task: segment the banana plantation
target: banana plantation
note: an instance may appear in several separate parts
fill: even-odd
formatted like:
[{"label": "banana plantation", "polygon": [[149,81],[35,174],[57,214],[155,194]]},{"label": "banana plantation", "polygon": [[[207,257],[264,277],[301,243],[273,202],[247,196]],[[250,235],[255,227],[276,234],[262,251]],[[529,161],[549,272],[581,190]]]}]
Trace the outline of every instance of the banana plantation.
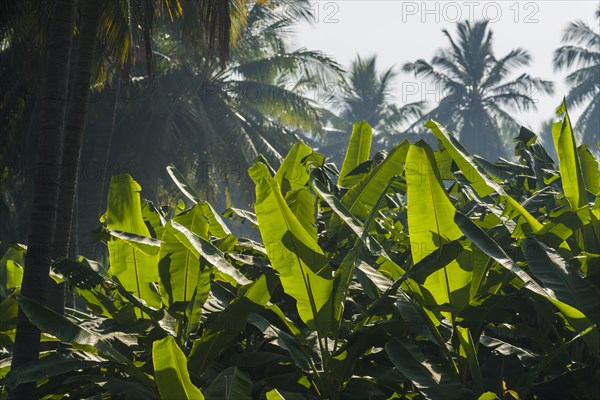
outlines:
[{"label": "banana plantation", "polygon": [[[325,52],[293,46],[285,34],[299,21],[314,19],[314,1],[49,0],[40,2],[0,0],[0,250],[0,399],[304,400],[431,399],[436,400],[599,399],[600,391],[600,33],[582,21],[570,22],[553,57],[556,70],[569,69],[569,91],[539,130],[517,120],[516,111],[535,109],[535,96],[522,92],[523,85],[553,95],[555,83],[524,73],[532,57],[522,48],[495,57],[490,26],[484,21],[456,23],[456,34],[443,30],[450,46],[433,57],[406,63],[402,71],[455,89],[431,108],[424,101],[396,103],[390,83],[398,72],[391,68],[379,73],[377,56],[355,58],[348,70]],[[340,88],[323,105],[307,94],[330,81]]]}]

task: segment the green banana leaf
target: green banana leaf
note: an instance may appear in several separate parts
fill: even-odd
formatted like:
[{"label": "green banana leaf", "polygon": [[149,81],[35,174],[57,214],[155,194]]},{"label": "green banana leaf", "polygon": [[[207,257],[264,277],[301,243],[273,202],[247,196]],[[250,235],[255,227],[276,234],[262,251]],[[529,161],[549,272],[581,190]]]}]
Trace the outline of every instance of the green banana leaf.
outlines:
[{"label": "green banana leaf", "polygon": [[459,339],[460,347],[459,352],[460,356],[466,358],[470,376],[471,376],[475,392],[479,393],[483,392],[483,382],[477,354],[476,344],[468,328],[460,326],[456,326],[456,332]]},{"label": "green banana leaf", "polygon": [[159,392],[163,399],[178,399],[201,400],[205,399],[202,393],[191,381],[187,367],[187,363],[185,355],[179,347],[172,336],[168,336],[160,340],[154,341],[152,345],[152,360],[154,368],[154,373]]},{"label": "green banana leaf", "polygon": [[494,180],[474,157],[468,153],[455,137],[440,124],[430,119],[425,124],[442,143],[460,169],[465,178],[467,179],[480,197],[484,197],[494,192],[498,194],[502,202],[504,202],[506,208],[505,212],[508,213],[510,218],[519,217],[519,221],[516,228],[513,233],[513,237],[524,237],[524,232],[522,227],[523,221],[527,223],[533,232],[537,232],[542,228],[542,224],[538,221],[519,203],[506,193],[504,189]]},{"label": "green banana leaf", "polygon": [[267,400],[286,400],[277,389],[272,389],[265,394]]},{"label": "green banana leaf", "polygon": [[309,235],[289,208],[282,195],[278,183],[271,177],[267,167],[263,163],[257,162],[250,168],[249,173],[256,185],[256,196],[255,211],[259,224],[260,232],[272,266],[278,273],[285,292],[296,300],[297,309],[302,320],[312,328],[317,330],[321,334],[326,334],[329,324],[330,314],[329,310],[332,287],[332,271],[327,259],[314,238]]},{"label": "green banana leaf", "polygon": [[142,216],[144,221],[148,227],[152,237],[157,239],[161,237],[163,232],[166,221],[165,217],[154,205],[150,200],[143,199],[142,204]]},{"label": "green banana leaf", "polygon": [[[416,264],[428,255],[446,244],[461,237],[462,233],[454,221],[454,215],[456,211],[445,190],[439,175],[432,150],[425,142],[421,141],[415,145],[411,145],[407,155],[406,165],[408,228],[410,239],[413,262]],[[424,282],[424,286],[433,296],[438,305],[449,304],[460,309],[468,304],[469,294],[469,287],[472,275],[469,270],[463,269],[457,260],[453,260],[441,270],[433,272]]]},{"label": "green banana leaf", "polygon": [[294,214],[305,230],[316,242],[317,238],[317,229],[315,219],[315,196],[305,187],[288,191],[285,196],[285,200],[292,213]]},{"label": "green banana leaf", "polygon": [[159,282],[161,295],[165,304],[171,307],[176,303],[181,302],[185,303],[191,301],[201,272],[200,258],[187,246],[182,243],[176,236],[180,233],[172,225],[172,221],[179,223],[190,231],[201,237],[207,237],[209,226],[200,204],[196,204],[190,209],[172,219],[167,225],[163,232],[162,243],[159,254]]},{"label": "green banana leaf", "polygon": [[587,204],[587,195],[586,195],[584,178],[569,115],[567,109],[565,99],[560,106],[556,109],[556,115],[563,115],[562,121],[559,121],[552,124],[552,135],[554,143],[559,160],[559,169],[561,176],[562,184],[565,196],[573,209],[577,209]]},{"label": "green banana leaf", "polygon": [[600,326],[600,291],[592,283],[573,272],[567,262],[553,249],[546,246],[533,237],[528,237],[524,243],[524,254],[532,273],[543,285],[547,289],[551,290],[556,299],[575,308],[580,311],[597,326]]},{"label": "green banana leaf", "polygon": [[41,331],[54,336],[63,342],[70,343],[75,347],[80,346],[85,349],[95,348],[99,354],[109,357],[118,362],[127,364],[131,363],[132,355],[127,344],[118,339],[115,334],[102,334],[94,331],[88,328],[81,323],[77,323],[26,297],[19,295],[17,297],[20,307],[32,324],[36,326]]},{"label": "green banana leaf", "polygon": [[480,197],[484,197],[496,191],[497,192],[502,190],[501,186],[493,179],[478,162],[446,128],[434,120],[430,119],[423,125],[427,128],[437,137],[444,146],[445,150],[451,157]]},{"label": "green banana leaf", "polygon": [[13,289],[20,288],[23,276],[23,271],[24,259],[26,251],[26,246],[19,244],[10,246],[0,260],[0,296],[7,297]]},{"label": "green banana leaf", "polygon": [[[372,255],[384,258],[395,264],[387,254],[385,250],[369,232],[365,230],[361,221],[359,221],[343,203],[328,190],[324,184],[317,180],[312,180],[312,187],[315,192],[332,210],[337,218],[348,226],[356,236],[362,240],[364,245]],[[381,192],[380,197],[384,194]]]},{"label": "green banana leaf", "polygon": [[388,183],[393,177],[401,175],[404,169],[404,164],[409,148],[409,142],[403,141],[392,149],[383,162],[378,165],[365,177],[342,197],[341,201],[354,216],[364,221],[368,216],[382,194]]},{"label": "green banana leaf", "polygon": [[102,284],[105,282],[110,281],[110,277],[106,273],[106,271],[93,262],[89,262],[86,258],[80,256],[76,261],[65,257],[60,257],[51,264],[51,269],[58,274],[72,285],[81,289],[90,290],[97,286]]},{"label": "green banana leaf", "polygon": [[586,189],[595,196],[600,196],[600,171],[599,164],[589,149],[588,144],[580,145],[577,150]]},{"label": "green banana leaf", "polygon": [[362,179],[362,175],[351,175],[350,173],[357,167],[369,159],[372,140],[372,128],[364,121],[353,123],[352,131],[349,143],[338,179],[338,185],[345,187],[351,187],[357,184]]},{"label": "green banana leaf", "polygon": [[[85,384],[96,384],[101,378],[102,384],[102,389],[106,391],[105,396],[109,398],[120,398],[142,400],[160,400],[159,394],[157,393],[156,386],[153,381],[148,378],[144,379],[138,379],[138,381],[132,381],[131,377],[122,378],[118,378],[110,376],[100,376],[91,374],[77,374],[64,380],[63,384],[70,386]],[[121,365],[120,369],[124,369]]]},{"label": "green banana leaf", "polygon": [[255,215],[253,212],[233,207],[229,207],[223,214],[224,216],[232,220],[240,220],[243,224],[246,220],[254,227],[258,227],[258,223]]},{"label": "green banana leaf", "polygon": [[174,165],[171,164],[166,168],[169,175],[173,181],[183,194],[190,200],[194,203],[198,203],[201,201],[200,198],[191,186],[183,176],[177,169]]},{"label": "green banana leaf", "polygon": [[265,318],[258,314],[250,314],[248,318],[248,323],[251,324],[262,331],[263,333],[267,330],[273,332],[277,335],[278,340],[276,343],[282,350],[287,352],[296,365],[304,370],[310,370],[310,362],[311,362],[302,342],[301,336],[299,332],[293,332],[289,333],[279,328],[275,325],[271,323]]},{"label": "green banana leaf", "polygon": [[[137,297],[145,301],[148,306],[158,308],[161,304],[160,296],[153,286],[158,280],[158,258],[157,254],[152,255],[140,250],[140,247],[125,239],[118,238],[108,241],[108,247],[110,259],[109,273],[117,277],[123,286]],[[112,177],[110,184],[107,209],[104,219],[108,230],[125,232],[151,239],[150,233],[143,219],[140,198],[141,186],[127,174]]]},{"label": "green banana leaf", "polygon": [[468,389],[461,384],[453,377],[439,370],[422,352],[417,345],[410,343],[404,343],[397,339],[391,339],[385,346],[388,356],[396,368],[407,378],[412,381],[420,392],[428,399],[436,400],[440,399],[449,400],[467,400],[475,398],[474,394]]},{"label": "green banana leaf", "polygon": [[107,233],[112,237],[119,239],[121,239],[134,248],[142,253],[147,255],[154,256],[158,254],[161,243],[161,241],[150,237],[142,236],[128,232],[117,230],[107,230]]},{"label": "green banana leaf", "polygon": [[250,313],[258,313],[264,308],[270,298],[270,293],[267,278],[263,275],[252,283],[244,287],[245,290],[224,309],[218,316],[215,321],[204,328],[201,338],[193,342],[192,349],[188,357],[189,369],[196,376],[201,375],[211,361],[232,344],[239,335],[243,332],[246,327],[247,320]]},{"label": "green banana leaf", "polygon": [[197,258],[202,257],[210,264],[214,266],[223,278],[234,285],[244,285],[250,282],[247,278],[232,265],[229,262],[224,256],[222,252],[211,243],[205,239],[180,224],[172,219],[171,224],[174,229],[172,232]]},{"label": "green banana leaf", "polygon": [[215,377],[211,382],[205,391],[205,396],[206,400],[252,400],[252,382],[247,373],[241,371],[237,368],[232,366],[224,370]]},{"label": "green banana leaf", "polygon": [[[52,272],[55,273],[71,285],[77,287],[77,292],[85,301],[88,307],[96,313],[107,317],[111,316],[121,324],[128,325],[135,323],[136,319],[136,310],[142,312],[151,317],[157,316],[158,311],[147,306],[144,301],[127,291],[115,276],[110,277],[104,269],[96,262],[81,256],[76,259],[60,257],[51,264]],[[109,295],[107,291],[117,291]]]},{"label": "green banana leaf", "polygon": [[203,213],[209,224],[209,234],[219,239],[219,242],[218,246],[221,251],[230,251],[237,242],[237,239],[219,215],[207,201],[201,203]]},{"label": "green banana leaf", "polygon": [[517,387],[517,392],[525,396],[534,384],[535,380],[554,359],[564,354],[569,347],[591,332],[594,328],[591,327],[576,335],[571,339],[561,344],[555,349],[548,354],[545,355],[540,362],[533,367],[529,369],[525,375],[520,380]]},{"label": "green banana leaf", "polygon": [[210,269],[208,267],[198,275],[198,280],[196,283],[194,292],[190,301],[187,305],[185,312],[188,320],[186,331],[187,336],[192,332],[200,328],[203,307],[208,298],[209,298],[211,286],[211,278],[212,274]]},{"label": "green banana leaf", "polygon": [[[476,224],[463,214],[457,212],[455,216],[455,220],[467,237],[484,252],[497,262],[499,265],[508,270],[524,282],[524,288],[536,294],[545,298],[553,304],[566,318],[577,333],[581,333],[594,324],[581,312],[581,311],[559,300],[553,291],[540,286],[536,281],[513,261],[497,242],[479,228]],[[584,339],[596,356],[600,355],[600,335],[596,327],[590,334],[585,335]]]},{"label": "green banana leaf", "polygon": [[294,144],[284,159],[280,167],[277,171],[274,177],[280,188],[283,195],[286,196],[289,191],[294,191],[306,187],[309,180],[309,164],[315,164],[320,167],[324,161],[324,156],[314,152],[312,148],[301,142]]},{"label": "green banana leaf", "polygon": [[27,363],[16,369],[11,371],[3,383],[9,389],[13,389],[20,384],[32,382],[39,382],[52,377],[93,367],[102,367],[109,363],[80,359],[71,357],[67,358],[56,353],[42,357],[36,363]]},{"label": "green banana leaf", "polygon": [[15,329],[18,312],[18,303],[16,299],[16,295],[21,291],[16,291],[7,297],[3,299],[0,303],[0,321],[3,321],[0,325],[0,332]]}]

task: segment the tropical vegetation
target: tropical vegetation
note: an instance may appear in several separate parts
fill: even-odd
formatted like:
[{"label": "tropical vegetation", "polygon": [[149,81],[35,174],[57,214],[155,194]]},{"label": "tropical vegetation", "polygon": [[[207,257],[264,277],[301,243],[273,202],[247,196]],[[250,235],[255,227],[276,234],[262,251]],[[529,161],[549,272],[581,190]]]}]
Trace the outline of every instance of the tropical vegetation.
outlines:
[{"label": "tropical vegetation", "polygon": [[[599,396],[600,175],[597,150],[597,33],[580,21],[570,25],[555,58],[555,68],[578,68],[567,77],[574,104],[584,110],[573,130],[565,100],[537,137],[528,126],[520,128],[511,112],[531,108],[533,93],[552,92],[551,82],[523,74],[515,79],[510,75],[529,64],[529,53],[519,48],[496,60],[487,22],[458,23],[458,40],[445,31],[451,46],[432,60],[409,63],[404,69],[440,85],[444,98],[428,112],[422,103],[396,104],[393,67],[380,72],[375,57],[358,56],[347,71],[325,53],[292,46],[289,35],[296,21],[311,21],[318,10],[307,0],[266,1],[262,0],[52,0],[41,2],[0,0],[0,289],[0,399],[116,398],[263,399],[394,399],[595,398]],[[311,95],[335,87],[326,104]],[[501,147],[511,139],[515,145],[510,155]]]},{"label": "tropical vegetation", "polygon": [[[600,366],[599,332],[600,174],[597,161],[585,145],[577,147],[565,103],[557,111],[560,118],[551,128],[560,163],[555,165],[532,132],[522,127],[516,141],[519,163],[486,163],[473,157],[444,126],[430,119],[425,125],[442,145],[436,151],[424,142],[399,142],[384,158],[370,159],[371,127],[365,122],[355,123],[340,172],[302,141],[293,145],[277,171],[261,157],[247,171],[255,185],[256,201],[253,210],[229,208],[223,216],[251,225],[260,232],[260,241],[235,236],[221,216],[172,165],[167,170],[187,204],[159,207],[140,197],[141,186],[127,174],[112,177],[99,240],[107,246],[110,258],[103,263],[92,259],[60,257],[52,262],[52,278],[74,286],[80,306],[61,315],[21,293],[20,282],[27,246],[13,245],[1,260],[2,330],[2,387],[6,390],[35,381],[38,397],[183,398],[197,399],[380,398],[483,399],[552,398],[595,399],[599,394],[596,376]],[[38,361],[10,370],[17,305],[42,333],[43,350]]]}]

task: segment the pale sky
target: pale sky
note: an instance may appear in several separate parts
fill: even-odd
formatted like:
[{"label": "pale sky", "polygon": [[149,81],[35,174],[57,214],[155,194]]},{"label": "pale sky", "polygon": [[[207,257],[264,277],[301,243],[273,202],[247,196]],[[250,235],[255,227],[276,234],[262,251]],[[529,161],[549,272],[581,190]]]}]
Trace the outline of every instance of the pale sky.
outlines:
[{"label": "pale sky", "polygon": [[[542,122],[551,117],[567,91],[564,81],[567,71],[554,72],[552,60],[553,51],[560,46],[564,31],[569,21],[582,20],[599,30],[594,15],[600,0],[567,1],[563,0],[535,1],[502,0],[498,1],[416,1],[389,0],[385,1],[354,0],[312,1],[314,22],[297,24],[293,38],[294,45],[325,52],[346,67],[356,55],[366,56],[377,54],[379,69],[385,69],[394,66],[399,73],[393,88],[397,103],[427,100],[433,103],[438,96],[434,86],[401,71],[402,64],[421,58],[430,60],[438,48],[448,46],[448,41],[441,31],[444,27],[454,34],[456,21],[488,19],[494,34],[494,52],[498,59],[514,48],[521,47],[529,51],[532,57],[530,66],[517,70],[555,82],[555,95],[533,94],[538,101],[538,111],[516,115],[519,121],[537,131]],[[573,120],[578,116],[577,110],[571,109]]]}]

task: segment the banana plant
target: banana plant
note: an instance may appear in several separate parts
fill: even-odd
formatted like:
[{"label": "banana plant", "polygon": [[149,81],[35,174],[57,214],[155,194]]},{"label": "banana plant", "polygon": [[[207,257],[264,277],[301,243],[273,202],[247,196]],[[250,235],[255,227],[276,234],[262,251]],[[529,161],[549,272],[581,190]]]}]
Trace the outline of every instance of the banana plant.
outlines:
[{"label": "banana plant", "polygon": [[[326,162],[326,158],[304,143],[295,143],[277,170],[260,156],[247,171],[255,186],[256,199],[253,210],[227,209],[221,216],[172,165],[166,170],[182,194],[177,205],[157,207],[141,197],[141,187],[130,175],[118,175],[111,182],[107,208],[96,236],[109,251],[106,260],[58,257],[52,264],[52,277],[75,288],[77,307],[60,316],[19,293],[26,246],[15,245],[0,259],[0,390],[36,381],[39,397],[91,397],[220,399],[224,398],[309,399],[419,398],[436,399],[598,398],[595,373],[600,367],[599,331],[600,297],[599,248],[600,184],[597,160],[586,146],[577,146],[564,103],[558,110],[553,132],[558,158],[557,166],[532,132],[523,127],[515,139],[517,161],[500,159],[495,165],[469,153],[445,127],[431,119],[425,125],[440,142],[437,150],[423,142],[401,141],[388,151],[371,155],[372,129],[363,121],[354,125],[341,171]],[[43,335],[45,350],[37,362],[9,371],[18,305]],[[254,239],[239,237],[226,218],[256,228]]]}]

